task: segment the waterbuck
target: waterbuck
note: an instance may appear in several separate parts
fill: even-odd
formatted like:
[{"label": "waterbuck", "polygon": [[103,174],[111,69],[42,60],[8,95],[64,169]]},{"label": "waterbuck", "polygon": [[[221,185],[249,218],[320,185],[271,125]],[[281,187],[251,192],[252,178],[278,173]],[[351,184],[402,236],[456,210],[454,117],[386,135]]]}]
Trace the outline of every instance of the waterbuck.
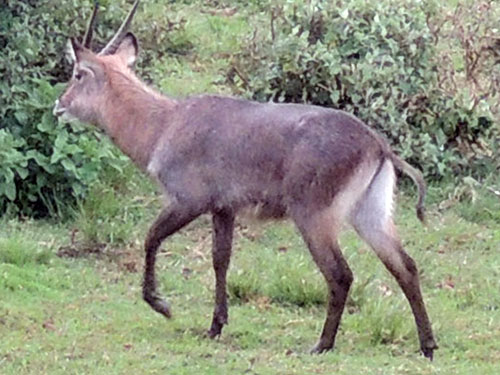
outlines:
[{"label": "waterbuck", "polygon": [[329,293],[326,319],[322,333],[312,352],[319,353],[332,349],[353,276],[336,240],[344,223],[349,223],[371,247],[400,285],[410,304],[415,318],[422,353],[432,360],[436,345],[419,286],[419,275],[414,261],[403,249],[392,218],[395,177],[394,167],[408,174],[418,186],[417,215],[422,221],[425,186],[421,173],[394,154],[384,139],[355,117],[342,111],[308,105],[263,103],[213,95],[204,95],[182,99],[176,99],[163,95],[141,82],[132,69],[138,54],[138,41],[128,29],[139,2],[137,0],[119,30],[109,43],[97,54],[91,51],[92,30],[97,10],[95,6],[82,44],[71,38],[68,49],[74,63],[73,75],[66,90],[55,103],[54,114],[62,118],[73,118],[101,127],[125,154],[162,186],[168,202],[148,232],[145,242],[145,265],[142,297],[153,309],[166,317],[171,318],[170,306],[157,292],[155,273],[155,257],[162,241],[204,213],[212,214],[213,230],[213,265],[215,272],[215,307],[208,335],[213,338],[219,335],[228,318],[226,275],[230,259],[235,218],[243,209],[252,207],[258,217],[271,219],[290,218],[296,225],[327,284]]}]

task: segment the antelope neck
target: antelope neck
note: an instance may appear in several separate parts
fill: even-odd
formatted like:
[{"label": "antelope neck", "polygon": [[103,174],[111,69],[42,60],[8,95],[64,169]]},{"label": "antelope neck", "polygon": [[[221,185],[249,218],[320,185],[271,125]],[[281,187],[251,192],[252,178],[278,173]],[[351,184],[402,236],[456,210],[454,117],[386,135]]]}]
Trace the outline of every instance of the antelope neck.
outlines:
[{"label": "antelope neck", "polygon": [[132,75],[126,75],[120,72],[114,72],[110,78],[110,88],[111,92],[107,103],[104,103],[103,114],[103,127],[115,144],[141,168],[146,170],[156,145],[162,134],[168,126],[177,102],[149,88]]}]

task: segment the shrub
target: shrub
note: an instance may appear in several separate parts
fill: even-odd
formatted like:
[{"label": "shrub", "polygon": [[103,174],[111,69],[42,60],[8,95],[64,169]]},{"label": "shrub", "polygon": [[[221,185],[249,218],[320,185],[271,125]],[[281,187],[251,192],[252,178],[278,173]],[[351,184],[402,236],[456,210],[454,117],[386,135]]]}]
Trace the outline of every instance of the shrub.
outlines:
[{"label": "shrub", "polygon": [[[85,128],[58,124],[51,113],[52,106],[62,87],[53,83],[64,82],[69,78],[71,65],[63,61],[63,50],[67,37],[76,31],[69,28],[82,15],[72,1],[64,1],[56,6],[54,1],[34,2],[7,1],[0,11],[0,45],[2,55],[0,61],[0,73],[2,77],[0,92],[0,214],[8,211],[24,215],[43,216],[50,214],[62,214],[65,203],[82,196],[86,186],[98,176],[102,164],[111,164],[119,168],[120,163],[108,142],[100,142],[93,130]],[[91,6],[91,1],[81,3],[83,9]]]},{"label": "shrub", "polygon": [[[126,160],[105,137],[101,140],[96,130],[76,124],[60,125],[51,113],[54,101],[71,75],[71,64],[64,60],[64,50],[68,36],[82,36],[93,5],[91,0],[74,1],[68,0],[22,1],[8,0],[0,9],[0,120],[0,215],[9,212],[14,214],[34,216],[61,215],[67,212],[64,208],[84,196],[88,186],[100,176],[104,166],[121,170]],[[142,26],[135,29],[148,52],[142,56],[148,61],[161,57],[169,50],[184,51],[189,48],[189,43],[183,36],[183,22],[166,22],[158,8],[165,5],[161,2],[151,2],[138,17],[137,24]],[[111,37],[131,6],[125,0],[120,1],[100,1],[101,6],[94,45],[98,48]],[[141,22],[140,17],[147,17],[149,22]],[[146,70],[142,76],[150,76]]]},{"label": "shrub", "polygon": [[[402,1],[384,0],[373,2],[354,0],[342,0],[337,2],[314,1],[288,3],[270,8],[271,18],[270,26],[258,29],[246,43],[247,47],[233,57],[233,65],[227,78],[237,92],[261,101],[300,102],[333,107],[351,112],[383,133],[401,156],[423,169],[427,176],[438,178],[491,162],[491,145],[495,131],[488,103],[473,107],[465,104],[441,88],[436,49],[435,37],[427,22],[437,8],[425,8],[420,1]],[[477,146],[474,153],[463,152],[463,144]]]}]

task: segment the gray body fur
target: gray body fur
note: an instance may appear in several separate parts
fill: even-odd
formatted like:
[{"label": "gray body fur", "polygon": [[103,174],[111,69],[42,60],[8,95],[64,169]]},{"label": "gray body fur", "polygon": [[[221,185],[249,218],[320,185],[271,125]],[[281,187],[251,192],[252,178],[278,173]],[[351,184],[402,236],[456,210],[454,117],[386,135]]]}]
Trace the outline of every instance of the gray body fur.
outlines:
[{"label": "gray body fur", "polygon": [[228,319],[226,276],[230,260],[235,218],[245,208],[257,208],[257,215],[262,218],[290,218],[296,225],[328,286],[327,317],[319,340],[312,351],[318,353],[332,349],[353,277],[338,244],[338,235],[344,223],[349,223],[372,248],[400,285],[411,306],[418,332],[421,350],[426,357],[432,359],[436,345],[421,293],[417,268],[411,257],[404,251],[392,218],[395,177],[394,166],[412,177],[419,190],[417,214],[422,221],[425,185],[420,173],[394,154],[384,140],[359,120],[345,112],[308,105],[260,103],[218,96],[204,96],[175,100],[154,91],[141,82],[132,70],[138,51],[138,44],[134,35],[126,31],[138,4],[137,0],[118,33],[98,55],[91,51],[91,27],[95,20],[96,8],[89,23],[84,46],[72,39],[69,52],[75,63],[73,77],[66,90],[56,102],[53,114],[92,123],[102,128],[125,154],[160,183],[168,198],[168,203],[151,227],[145,241],[146,254],[142,297],[156,311],[167,317],[171,316],[170,305],[158,294],[155,272],[156,255],[161,242],[205,212],[211,214],[213,223],[213,265],[215,273],[215,308],[208,336],[219,336]]}]

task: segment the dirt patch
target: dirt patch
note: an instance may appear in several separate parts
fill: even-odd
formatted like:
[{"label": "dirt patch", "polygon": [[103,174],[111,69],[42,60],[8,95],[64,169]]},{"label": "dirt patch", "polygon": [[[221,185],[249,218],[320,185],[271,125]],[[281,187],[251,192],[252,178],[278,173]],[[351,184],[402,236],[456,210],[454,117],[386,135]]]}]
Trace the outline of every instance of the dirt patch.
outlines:
[{"label": "dirt patch", "polygon": [[58,250],[56,254],[58,257],[67,258],[83,258],[91,256],[103,256],[106,251],[106,244],[102,243],[89,246],[88,245],[84,246],[75,243],[68,246],[61,246]]},{"label": "dirt patch", "polygon": [[61,246],[56,253],[57,256],[63,258],[75,258],[96,259],[100,261],[108,262],[117,265],[120,270],[131,273],[138,273],[142,265],[142,258],[134,248],[116,248],[104,243],[92,244],[82,244],[78,242],[75,242],[68,246]]}]

